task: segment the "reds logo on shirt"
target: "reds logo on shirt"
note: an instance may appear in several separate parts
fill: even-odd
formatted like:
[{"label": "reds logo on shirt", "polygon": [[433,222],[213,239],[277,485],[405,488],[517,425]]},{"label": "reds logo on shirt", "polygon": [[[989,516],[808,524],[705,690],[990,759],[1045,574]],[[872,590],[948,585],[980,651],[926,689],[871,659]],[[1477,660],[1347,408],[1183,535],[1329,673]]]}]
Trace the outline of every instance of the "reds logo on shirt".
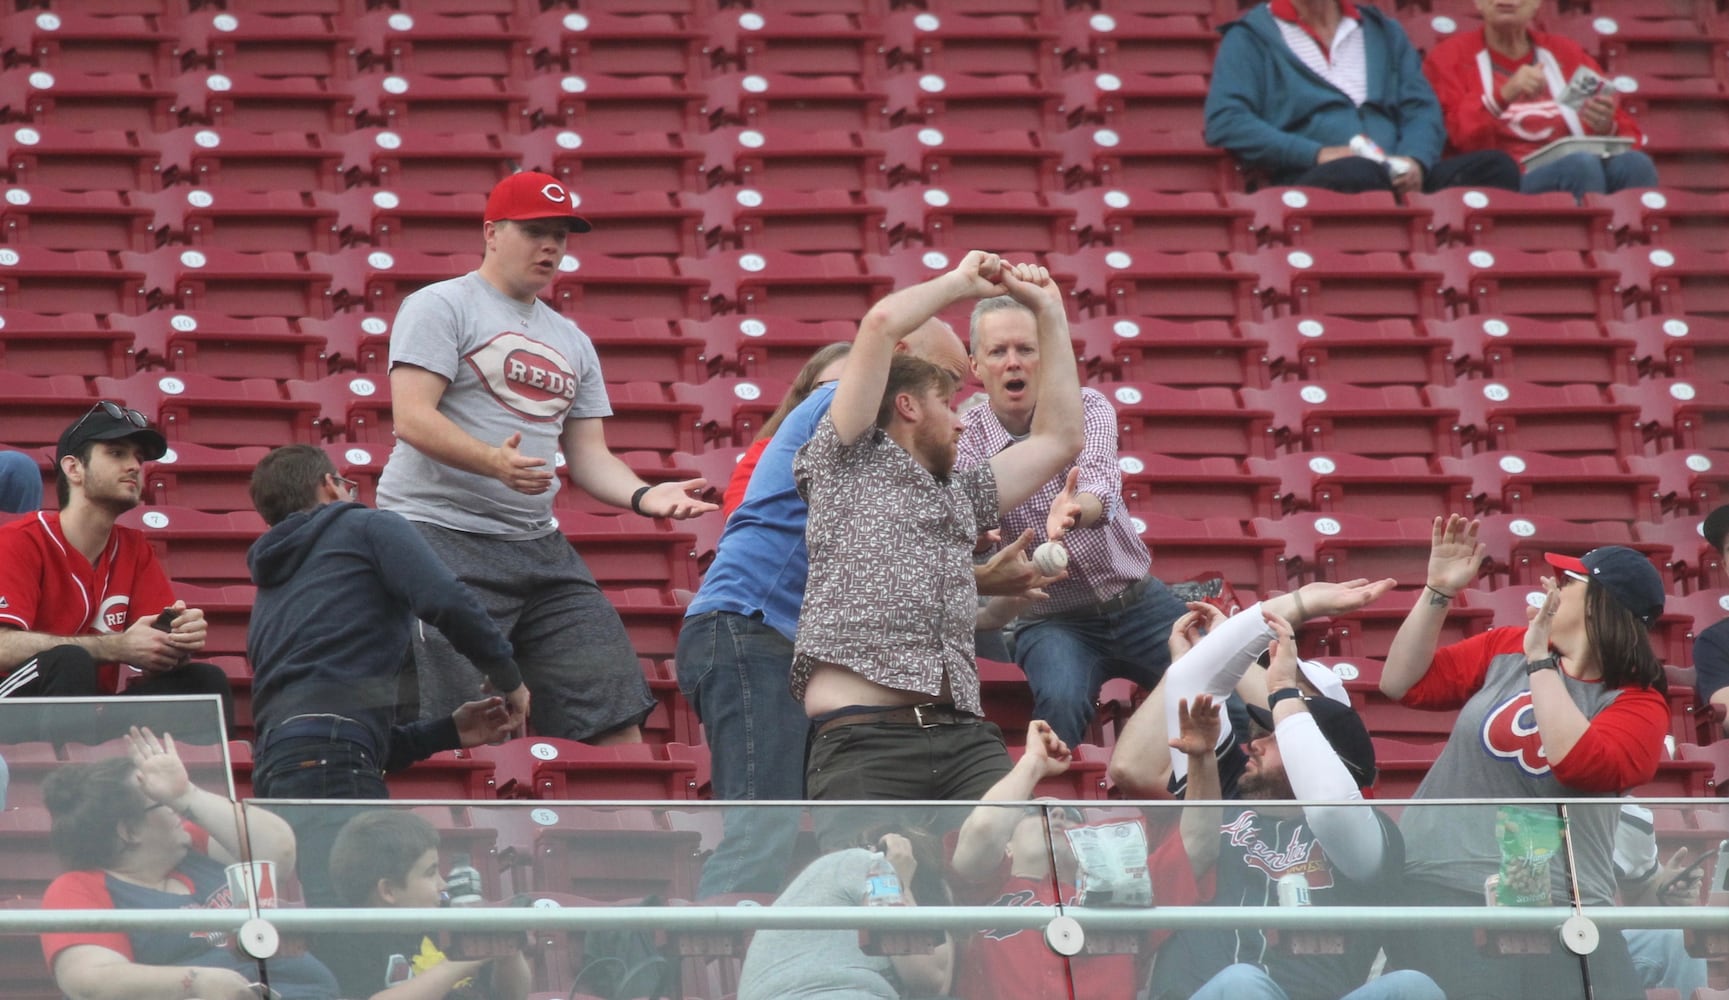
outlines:
[{"label": "reds logo on shirt", "polygon": [[528,420],[546,422],[560,420],[568,410],[576,394],[578,378],[570,364],[560,352],[519,332],[506,330],[464,358],[494,398],[508,409]]},{"label": "reds logo on shirt", "polygon": [[125,630],[129,617],[130,596],[122,594],[109,596],[101,602],[92,626],[98,633],[111,634]]},{"label": "reds logo on shirt", "polygon": [[1557,130],[1561,127],[1560,105],[1552,99],[1547,100],[1515,103],[1504,112],[1502,119],[1509,130],[1522,139],[1533,142],[1545,142],[1559,136]]},{"label": "reds logo on shirt", "polygon": [[1551,770],[1538,730],[1530,691],[1524,690],[1497,706],[1485,718],[1481,733],[1484,748],[1494,757],[1514,761],[1526,773],[1533,776],[1547,775]]}]

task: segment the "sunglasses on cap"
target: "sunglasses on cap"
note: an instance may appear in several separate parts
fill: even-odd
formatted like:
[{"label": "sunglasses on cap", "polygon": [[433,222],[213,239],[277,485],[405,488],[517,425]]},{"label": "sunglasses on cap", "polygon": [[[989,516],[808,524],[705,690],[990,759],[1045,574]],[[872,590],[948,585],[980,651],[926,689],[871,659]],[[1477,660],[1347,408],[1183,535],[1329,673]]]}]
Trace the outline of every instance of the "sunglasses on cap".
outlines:
[{"label": "sunglasses on cap", "polygon": [[149,428],[149,421],[141,412],[131,408],[122,406],[107,400],[99,400],[65,433],[69,439],[82,424],[92,416],[100,412],[115,420],[123,420],[141,429]]}]

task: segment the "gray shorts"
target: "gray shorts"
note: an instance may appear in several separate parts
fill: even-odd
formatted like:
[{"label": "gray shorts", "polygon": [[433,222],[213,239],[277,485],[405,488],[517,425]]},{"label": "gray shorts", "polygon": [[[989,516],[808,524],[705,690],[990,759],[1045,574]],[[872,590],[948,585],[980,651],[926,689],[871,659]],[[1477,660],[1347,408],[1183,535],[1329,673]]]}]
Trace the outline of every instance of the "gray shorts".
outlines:
[{"label": "gray shorts", "polygon": [[[531,718],[536,733],[575,740],[588,739],[644,721],[655,703],[619,615],[605,597],[583,560],[559,532],[528,540],[501,539],[414,522],[436,554],[468,588],[512,642],[519,667],[532,695]],[[445,717],[466,701],[479,697],[484,677],[435,627],[422,623],[414,630],[413,651],[418,676],[421,718]]]}]

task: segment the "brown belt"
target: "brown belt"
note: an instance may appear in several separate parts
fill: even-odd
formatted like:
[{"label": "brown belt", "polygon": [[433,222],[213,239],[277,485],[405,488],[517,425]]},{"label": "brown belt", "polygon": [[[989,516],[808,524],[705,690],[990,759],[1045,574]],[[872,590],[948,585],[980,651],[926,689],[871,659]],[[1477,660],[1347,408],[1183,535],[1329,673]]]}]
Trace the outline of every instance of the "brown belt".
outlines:
[{"label": "brown belt", "polygon": [[975,725],[982,721],[982,717],[959,710],[951,704],[930,703],[870,712],[851,713],[826,720],[818,724],[816,731],[820,733],[838,727],[860,724],[900,724],[915,725],[921,728],[932,728],[944,725]]},{"label": "brown belt", "polygon": [[1149,585],[1149,578],[1143,577],[1127,586],[1114,596],[1087,606],[1035,616],[1023,616],[1023,621],[1033,621],[1051,619],[1064,620],[1101,617],[1119,612],[1135,603],[1143,596]]}]

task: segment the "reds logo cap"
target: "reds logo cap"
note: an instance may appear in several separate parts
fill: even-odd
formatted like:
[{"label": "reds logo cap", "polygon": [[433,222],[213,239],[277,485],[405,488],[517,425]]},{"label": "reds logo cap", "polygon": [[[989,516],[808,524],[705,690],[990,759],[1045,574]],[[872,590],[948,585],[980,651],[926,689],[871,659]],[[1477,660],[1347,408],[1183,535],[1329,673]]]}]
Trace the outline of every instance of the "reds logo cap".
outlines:
[{"label": "reds logo cap", "polygon": [[546,219],[561,219],[568,222],[572,232],[589,232],[592,228],[590,223],[576,214],[575,197],[557,178],[545,173],[527,171],[514,174],[497,184],[487,199],[484,218],[486,222]]},{"label": "reds logo cap", "polygon": [[1622,546],[1604,546],[1590,550],[1578,558],[1552,553],[1544,553],[1548,564],[1573,576],[1603,586],[1615,600],[1648,627],[1662,614],[1665,602],[1665,592],[1661,578],[1649,559],[1635,550]]}]

